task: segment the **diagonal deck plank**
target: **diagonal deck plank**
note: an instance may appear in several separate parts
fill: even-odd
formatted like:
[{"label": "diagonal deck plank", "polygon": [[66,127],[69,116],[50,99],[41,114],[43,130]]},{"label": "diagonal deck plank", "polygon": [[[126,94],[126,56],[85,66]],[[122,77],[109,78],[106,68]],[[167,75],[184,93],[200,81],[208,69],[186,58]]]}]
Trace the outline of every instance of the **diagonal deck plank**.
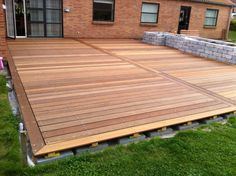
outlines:
[{"label": "diagonal deck plank", "polygon": [[126,39],[112,40],[100,40],[90,39],[79,41],[68,39],[29,39],[25,40],[7,41],[13,59],[15,68],[22,84],[38,127],[43,138],[45,144],[41,149],[33,150],[36,156],[115,138],[162,127],[231,112],[236,110],[235,103],[236,97],[235,66],[228,65],[185,54],[173,49],[161,46],[155,46],[144,44],[139,41]]}]

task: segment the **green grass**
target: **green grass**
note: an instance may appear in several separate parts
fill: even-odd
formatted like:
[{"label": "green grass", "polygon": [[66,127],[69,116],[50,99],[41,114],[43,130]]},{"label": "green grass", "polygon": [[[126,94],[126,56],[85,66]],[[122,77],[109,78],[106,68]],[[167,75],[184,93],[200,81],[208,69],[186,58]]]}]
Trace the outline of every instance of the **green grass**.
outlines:
[{"label": "green grass", "polygon": [[11,109],[9,105],[7,95],[6,84],[5,80],[2,75],[1,77],[0,75],[0,175],[17,175],[18,172],[22,169],[22,165],[20,155],[20,149],[17,130],[18,128],[18,121],[16,117],[15,118],[11,112]]},{"label": "green grass", "polygon": [[229,40],[233,42],[236,42],[236,31],[229,31]]},{"label": "green grass", "polygon": [[174,138],[164,140],[157,138],[125,146],[117,146],[106,149],[105,151],[93,154],[86,153],[80,157],[73,157],[46,165],[37,166],[33,168],[22,167],[20,163],[18,147],[19,147],[17,136],[16,123],[10,112],[9,106],[6,100],[6,96],[5,83],[1,77],[1,96],[4,100],[4,108],[0,110],[4,112],[5,115],[0,114],[2,120],[0,121],[1,133],[7,133],[7,140],[5,135],[1,136],[0,146],[4,145],[8,148],[1,147],[1,153],[8,153],[0,164],[0,172],[5,172],[6,175],[14,175],[39,176],[43,175],[50,176],[75,176],[102,176],[104,175],[115,176],[119,175],[124,176],[152,176],[156,175],[165,176],[215,176],[220,175],[231,176],[236,176],[236,118],[230,119],[228,123],[224,125],[220,124],[213,124],[201,127],[197,130],[181,132]]}]

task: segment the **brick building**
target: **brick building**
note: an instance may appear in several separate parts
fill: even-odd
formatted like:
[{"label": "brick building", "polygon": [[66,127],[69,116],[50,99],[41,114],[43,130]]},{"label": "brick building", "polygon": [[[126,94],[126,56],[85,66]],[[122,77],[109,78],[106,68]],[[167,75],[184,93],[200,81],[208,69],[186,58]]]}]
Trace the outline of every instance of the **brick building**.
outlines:
[{"label": "brick building", "polygon": [[[234,6],[232,10],[233,13],[236,13],[236,7]],[[236,0],[232,0],[232,1],[236,6]]]},{"label": "brick building", "polygon": [[65,0],[2,0],[2,4],[0,12],[0,54],[6,56],[6,49],[5,38],[46,37],[71,37],[92,38],[138,38],[142,37],[144,31],[158,31],[179,32],[184,29],[187,30],[198,30],[200,35],[204,37],[220,39],[225,37],[228,31],[232,7],[233,3],[229,0]]}]

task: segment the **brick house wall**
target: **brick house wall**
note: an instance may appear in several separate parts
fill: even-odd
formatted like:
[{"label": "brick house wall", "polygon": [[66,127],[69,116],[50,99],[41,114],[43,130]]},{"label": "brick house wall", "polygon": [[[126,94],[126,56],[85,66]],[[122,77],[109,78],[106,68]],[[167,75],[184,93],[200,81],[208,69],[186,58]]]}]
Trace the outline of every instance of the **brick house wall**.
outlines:
[{"label": "brick house wall", "polygon": [[[232,10],[233,13],[236,13],[236,8],[234,7]],[[231,0],[234,4],[235,5],[236,5],[236,0]]]},{"label": "brick house wall", "polygon": [[[216,5],[175,0],[116,0],[115,7],[115,20],[113,24],[93,24],[92,17],[93,0],[64,0],[63,3],[64,8],[69,8],[71,9],[70,13],[63,13],[64,27],[64,37],[78,37],[77,32],[80,32],[79,36],[83,38],[141,38],[144,31],[159,31],[176,32],[178,28],[180,8],[182,6],[192,6],[189,29],[192,30],[199,30],[202,37],[213,38],[218,39],[222,38],[222,31],[227,29],[231,10],[232,7]],[[140,25],[141,9],[142,1],[147,2],[155,2],[160,3],[160,8],[158,21],[158,25]],[[7,57],[5,16],[2,5],[5,1],[0,0],[0,56]],[[206,8],[219,9],[218,23],[216,27],[208,29],[203,27]]]},{"label": "brick house wall", "polygon": [[[192,6],[191,13],[189,29],[192,30],[199,30],[202,37],[213,38],[218,39],[222,38],[222,31],[227,30],[228,26],[229,19],[229,15],[231,11],[231,7],[201,3],[189,2],[174,0],[146,0],[143,2],[155,2],[160,3],[160,7],[158,23],[157,25],[148,26],[140,25],[141,8],[142,0],[115,0],[115,19],[113,24],[92,24],[92,13],[93,7],[92,0],[83,1],[77,0],[67,0],[63,2],[64,8],[70,8],[70,13],[64,13],[64,37],[77,37],[77,32],[80,32],[80,37],[85,38],[138,38],[142,37],[144,31],[161,31],[176,32],[178,28],[180,8],[182,6]],[[205,16],[205,12],[207,8],[219,9],[218,23],[216,28],[207,28],[209,29],[203,27]]]},{"label": "brick house wall", "polygon": [[7,56],[6,41],[5,22],[5,16],[4,11],[2,7],[3,0],[0,0],[0,55],[1,57],[5,57]]}]

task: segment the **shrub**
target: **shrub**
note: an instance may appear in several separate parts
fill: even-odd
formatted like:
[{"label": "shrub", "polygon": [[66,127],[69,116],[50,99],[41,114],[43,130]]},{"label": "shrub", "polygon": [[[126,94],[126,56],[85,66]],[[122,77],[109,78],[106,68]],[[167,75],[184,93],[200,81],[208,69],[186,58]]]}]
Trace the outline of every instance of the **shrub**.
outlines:
[{"label": "shrub", "polygon": [[236,31],[236,20],[231,20],[230,27],[231,32],[232,31]]}]

